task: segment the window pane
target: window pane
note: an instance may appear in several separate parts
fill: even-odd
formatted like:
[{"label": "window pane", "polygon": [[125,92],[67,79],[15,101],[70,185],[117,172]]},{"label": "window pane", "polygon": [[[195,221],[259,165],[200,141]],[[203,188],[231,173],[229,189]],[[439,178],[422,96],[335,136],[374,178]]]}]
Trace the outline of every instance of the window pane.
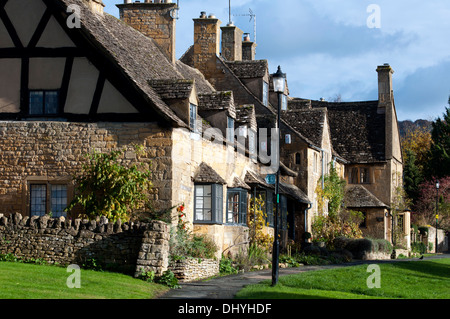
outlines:
[{"label": "window pane", "polygon": [[266,106],[268,106],[268,95],[269,87],[268,83],[264,82],[263,83],[263,104]]},{"label": "window pane", "polygon": [[239,207],[240,197],[238,192],[228,192],[228,199],[227,206],[228,210],[227,215],[227,223],[239,223]]},{"label": "window pane", "polygon": [[211,193],[211,185],[195,185],[195,221],[211,221],[211,200],[212,202]]},{"label": "window pane", "polygon": [[55,217],[65,216],[67,214],[63,211],[67,206],[67,186],[65,185],[52,185],[51,188],[51,208],[52,216]]},{"label": "window pane", "polygon": [[45,114],[57,114],[58,112],[58,92],[56,91],[46,91],[45,94]]},{"label": "window pane", "polygon": [[32,115],[42,115],[44,112],[44,92],[42,91],[31,91],[29,95],[29,114]]},{"label": "window pane", "polygon": [[196,125],[197,113],[197,109],[196,105],[190,104],[190,127],[194,132],[196,129]]},{"label": "window pane", "polygon": [[234,141],[234,123],[234,119],[230,117],[228,117],[227,120],[228,120],[227,127],[227,139],[230,141]]},{"label": "window pane", "polygon": [[46,214],[46,185],[30,185],[30,210],[31,216],[42,216]]}]

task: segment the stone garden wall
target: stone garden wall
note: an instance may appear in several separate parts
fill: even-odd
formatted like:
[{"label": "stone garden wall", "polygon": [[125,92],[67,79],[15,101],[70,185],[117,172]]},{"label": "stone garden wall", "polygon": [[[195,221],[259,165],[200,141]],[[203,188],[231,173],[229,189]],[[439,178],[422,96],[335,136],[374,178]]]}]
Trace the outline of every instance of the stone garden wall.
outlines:
[{"label": "stone garden wall", "polygon": [[93,261],[104,269],[118,271],[132,275],[138,275],[143,271],[153,271],[160,276],[168,267],[170,230],[167,224],[157,221],[149,223],[111,223],[105,218],[101,218],[98,222],[78,219],[72,220],[62,217],[58,218],[40,217],[23,217],[17,212],[8,218],[0,214],[0,254],[13,254],[17,257],[28,259],[32,258],[45,260],[49,263],[58,263],[62,265],[78,264],[80,267]]},{"label": "stone garden wall", "polygon": [[170,262],[169,268],[175,275],[179,281],[184,282],[190,282],[218,275],[219,273],[219,260],[213,259],[186,258],[184,259]]}]

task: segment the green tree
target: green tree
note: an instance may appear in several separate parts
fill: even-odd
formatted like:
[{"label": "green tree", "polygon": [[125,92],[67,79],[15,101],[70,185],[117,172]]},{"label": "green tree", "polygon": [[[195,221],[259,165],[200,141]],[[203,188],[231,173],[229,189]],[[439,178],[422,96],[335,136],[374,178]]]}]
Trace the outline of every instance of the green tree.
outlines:
[{"label": "green tree", "polygon": [[[441,120],[440,116],[436,121],[432,123],[432,134],[431,132],[432,141],[430,151],[429,153],[430,159],[427,166],[427,177],[430,178],[434,177],[441,178],[446,176],[450,176],[450,108],[446,106],[446,110]],[[448,103],[450,105],[450,97]]]},{"label": "green tree", "polygon": [[[151,171],[144,169],[143,164],[139,167],[135,164],[126,166],[122,164],[123,151],[117,150],[108,154],[95,152],[87,155],[87,163],[83,165],[82,171],[80,176],[76,178],[76,193],[75,197],[65,211],[71,211],[79,204],[83,209],[83,215],[90,219],[94,219],[99,216],[104,216],[113,221],[121,220],[125,221],[129,220],[130,215],[134,210],[143,208],[148,199],[148,191],[152,188],[151,179]],[[136,151],[141,151],[137,146]]]},{"label": "green tree", "polygon": [[[346,181],[340,178],[334,166],[331,166],[329,175],[324,176],[322,188],[322,179],[319,180],[316,189],[319,215],[314,217],[312,225],[313,240],[322,241],[326,242],[329,247],[333,246],[334,239],[340,236],[351,238],[362,238],[362,233],[358,226],[363,219],[362,213],[348,210],[345,206],[345,193]],[[328,206],[328,214],[324,214],[324,207],[326,203]]]},{"label": "green tree", "polygon": [[[338,216],[343,206],[345,191],[346,181],[340,178],[334,166],[331,164],[330,173],[328,174],[320,179],[316,188],[316,192],[318,200],[319,213],[324,213],[324,207],[326,200],[328,203],[328,216],[332,219],[336,219]],[[323,178],[324,181],[322,189],[322,179]]]},{"label": "green tree", "polygon": [[419,167],[416,164],[416,155],[413,151],[409,149],[405,151],[407,156],[406,157],[404,167],[404,189],[409,199],[414,203],[418,200],[420,193],[420,185],[423,180],[423,174]]}]

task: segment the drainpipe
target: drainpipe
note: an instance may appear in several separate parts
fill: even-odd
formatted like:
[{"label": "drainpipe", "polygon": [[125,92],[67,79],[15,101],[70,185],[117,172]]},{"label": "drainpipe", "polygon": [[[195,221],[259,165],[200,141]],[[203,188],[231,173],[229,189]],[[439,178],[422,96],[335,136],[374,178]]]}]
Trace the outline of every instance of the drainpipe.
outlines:
[{"label": "drainpipe", "polygon": [[306,232],[307,232],[307,228],[308,222],[307,224],[308,218],[308,211],[312,209],[312,203],[308,203],[308,206],[305,210],[305,218],[304,222],[305,228],[304,227],[305,231]]}]

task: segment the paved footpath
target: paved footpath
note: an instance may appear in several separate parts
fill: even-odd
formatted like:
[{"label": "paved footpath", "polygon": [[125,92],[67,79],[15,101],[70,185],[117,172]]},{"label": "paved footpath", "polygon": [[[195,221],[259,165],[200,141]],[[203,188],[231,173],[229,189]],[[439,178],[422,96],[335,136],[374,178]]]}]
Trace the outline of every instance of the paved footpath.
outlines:
[{"label": "paved footpath", "polygon": [[[208,280],[189,283],[181,283],[182,289],[173,289],[159,298],[161,299],[233,299],[237,292],[248,285],[258,283],[264,280],[271,280],[272,276],[271,268],[268,270],[250,272],[227,276],[223,277],[219,277]],[[419,261],[418,257],[413,259],[380,260],[372,261],[358,261],[344,264],[321,266],[304,266],[293,268],[289,268],[279,269],[279,276],[294,274],[309,271],[346,267],[365,264],[401,262],[406,261]],[[450,258],[450,253],[423,258],[426,260],[440,258]]]}]

